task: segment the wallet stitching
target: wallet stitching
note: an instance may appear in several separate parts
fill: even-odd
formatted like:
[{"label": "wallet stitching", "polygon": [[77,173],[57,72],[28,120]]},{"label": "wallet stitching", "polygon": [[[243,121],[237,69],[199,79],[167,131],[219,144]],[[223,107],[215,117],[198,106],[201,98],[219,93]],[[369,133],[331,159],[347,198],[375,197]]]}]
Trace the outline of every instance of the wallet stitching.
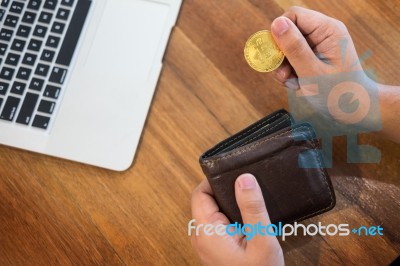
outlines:
[{"label": "wallet stitching", "polygon": [[[292,128],[290,130],[283,132],[280,134],[270,138],[264,140],[254,144],[246,148],[239,150],[234,153],[226,155],[213,161],[214,162],[207,161],[204,162],[203,165],[210,165],[212,163],[220,160],[225,159],[238,155],[242,154],[243,152],[250,151],[256,147],[264,143],[277,138],[288,133],[292,132]],[[292,219],[295,220],[302,220],[308,217],[324,212],[324,211],[329,209],[333,207],[334,202],[331,188],[328,183],[327,178],[324,171],[322,171],[321,167],[318,168],[318,169],[322,175],[329,192],[331,202],[329,206],[323,209],[319,210],[316,211],[310,214],[307,214],[298,218]],[[304,127],[300,127],[297,129],[303,129],[305,128],[309,134],[312,134],[311,130],[307,127],[302,126]],[[317,149],[314,142],[310,141],[311,140],[307,140],[305,141],[309,142],[314,149]],[[322,163],[318,155],[317,158],[319,165],[322,166]]]},{"label": "wallet stitching", "polygon": [[233,142],[252,131],[255,131],[273,119],[279,115],[280,114],[275,114],[275,115],[259,124],[258,124],[239,135],[234,138],[223,144],[219,147],[212,151],[213,155],[214,154],[232,143]]},{"label": "wallet stitching", "polygon": [[[224,143],[220,145],[222,146],[216,147],[216,149],[209,153],[216,155],[215,154],[224,148],[229,145],[233,142],[242,137],[250,132],[258,130],[258,129],[266,124],[276,117],[282,114],[278,113],[273,116],[262,122],[263,123],[258,124],[239,135],[234,138]],[[287,114],[283,115],[286,116]]]},{"label": "wallet stitching", "polygon": [[255,136],[252,138],[243,143],[240,147],[242,147],[247,144],[253,140],[258,138],[260,136],[268,132],[277,127],[283,123],[287,121],[285,120],[284,120],[280,122],[279,123],[272,127],[267,130],[260,133],[256,136]]},{"label": "wallet stitching", "polygon": [[[211,161],[207,160],[206,160],[201,164],[212,166],[209,164],[213,164],[215,162],[242,154],[242,153],[253,150],[256,147],[264,143],[277,138],[288,133],[292,132],[292,129],[290,129],[286,131],[273,137],[271,137],[253,144],[248,147],[243,147],[239,150],[233,153],[231,153],[216,159]],[[304,127],[299,127],[299,129],[303,128]]]}]

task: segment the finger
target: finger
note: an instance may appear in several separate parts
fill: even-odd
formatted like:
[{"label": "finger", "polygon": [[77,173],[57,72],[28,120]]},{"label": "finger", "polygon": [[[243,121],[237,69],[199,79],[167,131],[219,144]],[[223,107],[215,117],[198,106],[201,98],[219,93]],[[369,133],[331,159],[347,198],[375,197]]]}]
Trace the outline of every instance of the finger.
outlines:
[{"label": "finger", "polygon": [[229,224],[229,221],[227,217],[219,211],[219,208],[213,196],[212,190],[207,180],[205,178],[199,185],[192,193],[192,216],[196,221],[197,223],[224,224]]},{"label": "finger", "polygon": [[263,225],[270,223],[269,217],[267,211],[261,189],[256,180],[254,176],[250,174],[243,174],[236,179],[235,186],[235,194],[238,205],[243,219],[243,223],[256,224],[261,221]]},{"label": "finger", "polygon": [[[228,225],[229,221],[225,215],[220,212],[218,206],[213,197],[213,193],[208,181],[209,180],[203,180],[196,189],[192,192],[192,215],[195,220],[194,224],[195,228],[191,232],[191,243],[195,250],[207,250],[211,248],[218,247],[222,248],[226,247],[230,250],[234,250],[241,251],[243,237],[237,234],[232,235],[232,236],[226,233],[221,236],[215,232],[211,235],[205,235],[204,227],[208,224],[212,224],[215,226],[220,225]],[[226,231],[226,227],[224,226],[222,231]],[[200,227],[198,231],[198,227]]]},{"label": "finger", "polygon": [[277,44],[283,52],[295,71],[298,76],[310,76],[314,74],[319,68],[320,62],[314,53],[311,48],[302,34],[296,26],[291,20],[286,17],[279,17],[273,21],[271,28],[273,36]]},{"label": "finger", "polygon": [[[246,255],[245,254],[246,243],[243,238],[237,235],[231,236],[227,234],[221,235],[214,234],[210,235],[206,235],[203,230],[198,236],[194,234],[191,236],[191,243],[193,248],[203,262],[210,262],[204,264],[209,265],[213,265],[216,263],[215,258],[215,253],[222,252],[222,257],[227,252],[230,254],[234,254],[238,257],[242,257]],[[213,259],[209,259],[214,257],[214,261]]]},{"label": "finger", "polygon": [[293,69],[287,60],[285,58],[285,60],[279,68],[275,70],[275,76],[276,80],[280,82],[282,84],[284,84],[288,78],[292,76],[294,71]]},{"label": "finger", "polygon": [[[239,176],[235,184],[235,194],[238,206],[243,220],[243,224],[248,224],[253,225],[260,224],[264,226],[270,224],[270,220],[265,204],[261,189],[256,180],[254,176],[250,174],[244,174]],[[257,234],[253,235],[253,236],[249,242],[249,245],[265,245],[268,240],[265,235]]]},{"label": "finger", "polygon": [[[334,34],[340,36],[344,36],[348,37],[348,33],[347,29],[343,23],[333,18],[319,12],[312,10],[300,7],[295,6],[290,8],[282,15],[288,18],[296,25],[299,30],[305,37],[305,38],[312,49],[315,49],[316,46],[328,38],[329,36]],[[325,52],[323,51],[317,51],[320,52]]]},{"label": "finger", "polygon": [[301,7],[293,6],[288,9],[283,15],[291,20],[297,27],[303,35],[308,35],[310,34],[323,25],[330,22],[333,19],[319,12]]},{"label": "finger", "polygon": [[284,84],[286,88],[287,89],[292,90],[296,91],[294,90],[299,90],[300,88],[299,79],[294,75],[293,75],[288,79],[286,80]]}]

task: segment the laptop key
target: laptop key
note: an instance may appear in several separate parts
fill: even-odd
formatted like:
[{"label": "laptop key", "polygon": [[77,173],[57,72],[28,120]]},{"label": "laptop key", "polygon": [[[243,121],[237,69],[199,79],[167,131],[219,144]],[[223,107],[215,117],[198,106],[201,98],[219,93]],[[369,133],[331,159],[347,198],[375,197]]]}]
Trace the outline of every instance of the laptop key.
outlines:
[{"label": "laptop key", "polygon": [[28,23],[29,24],[33,24],[35,20],[36,16],[36,14],[32,12],[28,11],[27,10],[24,14],[23,19],[22,17],[22,22]]},{"label": "laptop key", "polygon": [[30,89],[38,91],[41,91],[43,87],[44,83],[44,80],[36,78],[32,78],[29,88]]},{"label": "laptop key", "polygon": [[[88,14],[91,3],[91,1],[87,0],[78,1],[67,30],[57,58],[56,63],[63,65],[69,66],[71,62],[73,55],[84,25],[86,18]],[[72,6],[72,0],[62,0],[61,4],[64,5]]]},{"label": "laptop key", "polygon": [[65,77],[67,73],[67,69],[56,67],[54,67],[50,76],[49,81],[54,83],[63,84],[65,79]]},{"label": "laptop key", "polygon": [[11,49],[19,52],[22,52],[25,46],[26,42],[26,41],[18,39],[14,39],[13,43],[12,44]]},{"label": "laptop key", "polygon": [[1,5],[3,7],[8,7],[8,6],[11,1],[12,0],[2,0]]},{"label": "laptop key", "polygon": [[46,0],[45,5],[44,3],[44,8],[52,10],[55,10],[57,3],[57,1],[55,0]]},{"label": "laptop key", "polygon": [[13,77],[15,70],[11,68],[5,67],[3,67],[0,72],[0,79],[9,80],[11,80]]},{"label": "laptop key", "polygon": [[9,86],[9,84],[5,82],[0,82],[0,95],[5,95],[7,93]]},{"label": "laptop key", "polygon": [[20,55],[12,53],[9,53],[5,62],[5,63],[9,65],[16,66],[18,64],[20,57]]},{"label": "laptop key", "polygon": [[39,97],[39,95],[37,94],[32,93],[28,92],[25,97],[16,121],[18,123],[28,125],[30,122]]},{"label": "laptop key", "polygon": [[64,30],[65,26],[65,24],[58,22],[54,22],[52,28],[51,27],[51,32],[59,34],[62,34]]},{"label": "laptop key", "polygon": [[3,100],[3,98],[0,98],[0,108],[1,108]]},{"label": "laptop key", "polygon": [[55,106],[55,102],[45,100],[41,100],[40,105],[39,103],[38,111],[45,113],[52,114],[54,110]]},{"label": "laptop key", "polygon": [[[74,1],[72,0],[62,0],[61,3],[61,5],[63,5],[71,7],[72,6]],[[78,4],[79,6],[79,3]]]},{"label": "laptop key", "polygon": [[2,21],[4,16],[5,16],[5,10],[4,9],[0,9],[0,23]]},{"label": "laptop key", "polygon": [[39,10],[40,6],[42,1],[40,0],[29,0],[28,7],[30,9],[35,10]]},{"label": "laptop key", "polygon": [[17,74],[17,78],[24,80],[29,80],[32,70],[24,67],[20,67]]},{"label": "laptop key", "polygon": [[57,48],[59,44],[60,40],[60,38],[52,35],[49,35],[48,40],[47,38],[46,46],[53,48]]},{"label": "laptop key", "polygon": [[50,66],[48,65],[43,64],[39,63],[37,66],[35,73],[36,75],[46,77],[49,71]]},{"label": "laptop key", "polygon": [[48,62],[52,62],[54,58],[55,52],[50,50],[44,49],[40,58],[40,60]]},{"label": "laptop key", "polygon": [[5,29],[1,29],[0,34],[0,40],[6,41],[6,42],[10,41],[13,34],[13,31],[11,30]]},{"label": "laptop key", "polygon": [[18,29],[16,34],[18,35],[16,36],[20,36],[23,37],[28,38],[29,35],[31,30],[31,27],[24,25],[20,25]]},{"label": "laptop key", "polygon": [[33,66],[35,63],[37,56],[35,54],[27,53],[26,53],[23,58],[22,63],[28,65]]},{"label": "laptop key", "polygon": [[1,56],[5,55],[5,53],[7,49],[7,44],[1,43],[0,44],[0,54]]},{"label": "laptop key", "polygon": [[43,11],[40,15],[38,21],[43,23],[48,24],[50,23],[52,18],[52,14],[48,12]]},{"label": "laptop key", "polygon": [[43,38],[44,37],[45,37],[47,31],[47,27],[39,25],[37,25],[34,30],[33,35],[39,37]]},{"label": "laptop key", "polygon": [[56,18],[62,20],[68,20],[68,19],[70,12],[69,10],[63,8],[59,8],[59,10],[57,12]]},{"label": "laptop key", "polygon": [[35,127],[43,129],[47,129],[50,119],[50,117],[40,116],[42,115],[36,115],[33,122],[32,126]]},{"label": "laptop key", "polygon": [[14,82],[12,87],[11,89],[11,93],[18,94],[18,95],[22,95],[24,93],[26,86],[26,84],[21,82],[15,81],[17,82]]},{"label": "laptop key", "polygon": [[61,88],[59,87],[54,86],[50,85],[47,85],[43,94],[45,97],[54,98],[52,99],[57,99],[59,95]]},{"label": "laptop key", "polygon": [[15,117],[16,111],[18,107],[20,102],[20,98],[12,97],[14,96],[9,96],[7,99],[2,112],[0,116],[0,119],[9,121],[13,121],[14,117]]},{"label": "laptop key", "polygon": [[10,8],[10,12],[16,13],[19,14],[21,13],[24,7],[24,4],[23,3],[14,1],[11,5]]},{"label": "laptop key", "polygon": [[5,20],[4,23],[5,26],[11,27],[15,27],[18,22],[19,18],[16,16],[12,15],[8,15]]},{"label": "laptop key", "polygon": [[42,44],[42,41],[34,39],[31,39],[31,40],[28,46],[28,49],[34,51],[39,51]]}]

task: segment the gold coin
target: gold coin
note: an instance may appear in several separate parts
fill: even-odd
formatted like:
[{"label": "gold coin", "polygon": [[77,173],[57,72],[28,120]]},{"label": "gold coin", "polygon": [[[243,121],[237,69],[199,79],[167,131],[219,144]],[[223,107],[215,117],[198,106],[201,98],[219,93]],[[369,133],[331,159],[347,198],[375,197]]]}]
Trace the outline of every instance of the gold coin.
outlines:
[{"label": "gold coin", "polygon": [[255,70],[261,72],[270,72],[276,69],[280,66],[284,59],[284,55],[275,42],[270,31],[264,30],[255,33],[250,37],[246,43],[244,51],[244,55],[246,60],[251,67]]}]

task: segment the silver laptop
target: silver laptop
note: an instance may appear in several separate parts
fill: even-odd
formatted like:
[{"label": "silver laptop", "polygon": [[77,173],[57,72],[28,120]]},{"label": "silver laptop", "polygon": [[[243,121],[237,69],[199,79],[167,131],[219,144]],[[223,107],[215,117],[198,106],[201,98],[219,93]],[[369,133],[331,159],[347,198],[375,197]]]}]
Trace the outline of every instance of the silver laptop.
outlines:
[{"label": "silver laptop", "polygon": [[0,143],[6,145],[119,171],[127,169],[132,163],[146,117],[162,66],[162,60],[171,30],[175,23],[182,0],[1,0],[0,9]]}]

